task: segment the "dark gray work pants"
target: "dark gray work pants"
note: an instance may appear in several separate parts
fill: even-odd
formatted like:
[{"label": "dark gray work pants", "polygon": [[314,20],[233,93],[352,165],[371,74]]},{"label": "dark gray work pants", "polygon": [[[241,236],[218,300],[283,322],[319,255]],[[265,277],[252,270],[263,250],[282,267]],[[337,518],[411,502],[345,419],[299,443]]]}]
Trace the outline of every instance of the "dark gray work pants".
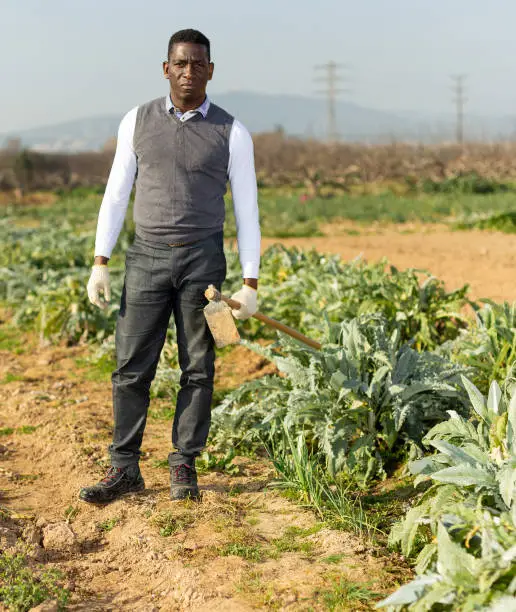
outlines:
[{"label": "dark gray work pants", "polygon": [[188,245],[171,247],[165,244],[149,242],[137,237],[126,253],[126,273],[116,331],[116,348],[117,368],[112,375],[114,423],[113,441],[109,448],[112,466],[124,467],[138,462],[150,399],[150,386],[155,374],[170,318],[173,313],[177,332],[178,354],[181,371],[180,385],[172,431],[172,443],[176,450],[169,458],[172,464],[198,455],[206,443],[210,425],[215,353],[213,339],[204,317],[203,308],[207,302],[204,292],[210,283],[220,289],[226,274],[226,262],[223,249],[223,234],[219,232],[207,238]]}]

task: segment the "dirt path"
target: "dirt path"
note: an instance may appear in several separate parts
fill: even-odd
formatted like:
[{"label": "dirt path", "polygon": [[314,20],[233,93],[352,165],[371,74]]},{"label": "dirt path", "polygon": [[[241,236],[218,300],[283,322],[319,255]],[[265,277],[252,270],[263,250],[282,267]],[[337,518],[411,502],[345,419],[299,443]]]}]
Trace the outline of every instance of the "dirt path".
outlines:
[{"label": "dirt path", "polygon": [[[240,458],[237,476],[210,471],[199,478],[204,500],[201,504],[172,504],[168,499],[168,470],[165,463],[169,448],[170,422],[161,418],[149,418],[145,437],[142,470],[148,487],[143,494],[100,508],[77,502],[79,486],[97,481],[107,463],[106,448],[111,436],[110,386],[108,380],[91,380],[91,371],[79,368],[77,359],[85,355],[84,348],[41,348],[20,338],[11,351],[0,351],[0,511],[0,551],[14,551],[25,542],[33,565],[40,563],[63,570],[72,593],[70,610],[178,611],[187,610],[232,611],[267,610],[369,610],[380,594],[388,593],[407,576],[393,557],[384,557],[351,534],[322,527],[311,514],[265,486],[273,476],[269,463]],[[234,358],[228,357],[217,373],[226,381],[234,374]],[[265,367],[257,356],[249,355],[251,376]]]},{"label": "dirt path", "polygon": [[488,297],[496,301],[516,301],[516,235],[482,231],[450,231],[446,226],[425,224],[419,225],[406,224],[398,226],[387,226],[373,225],[365,228],[347,223],[336,224],[324,228],[325,237],[282,239],[263,238],[263,249],[279,241],[287,246],[298,246],[304,248],[314,248],[318,251],[339,254],[347,261],[361,255],[367,261],[377,261],[385,257],[398,268],[424,268],[445,281],[447,287],[450,291],[469,282],[472,298]]}]

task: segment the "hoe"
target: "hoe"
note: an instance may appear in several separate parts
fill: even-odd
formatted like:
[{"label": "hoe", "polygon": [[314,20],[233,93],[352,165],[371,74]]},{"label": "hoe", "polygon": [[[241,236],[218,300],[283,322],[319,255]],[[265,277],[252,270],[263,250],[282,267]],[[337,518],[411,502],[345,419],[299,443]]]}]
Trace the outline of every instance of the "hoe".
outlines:
[{"label": "hoe", "polygon": [[[217,347],[220,348],[230,344],[237,344],[240,340],[240,336],[235,324],[231,309],[239,310],[241,306],[240,302],[234,300],[221,294],[212,284],[208,288],[205,292],[205,296],[209,301],[204,310],[205,317],[215,341]],[[317,350],[321,350],[321,344],[286,325],[261,313],[258,312],[251,316],[267,325],[289,335],[294,338]]]}]

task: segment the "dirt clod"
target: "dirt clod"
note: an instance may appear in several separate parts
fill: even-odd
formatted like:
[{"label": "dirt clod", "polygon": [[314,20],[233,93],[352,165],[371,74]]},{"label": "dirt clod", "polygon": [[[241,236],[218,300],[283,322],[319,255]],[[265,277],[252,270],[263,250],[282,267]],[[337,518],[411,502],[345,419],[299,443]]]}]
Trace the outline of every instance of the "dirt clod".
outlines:
[{"label": "dirt clod", "polygon": [[63,551],[70,552],[76,550],[78,547],[77,539],[75,534],[67,523],[63,522],[46,525],[43,530],[43,546],[45,549],[59,552]]},{"label": "dirt clod", "polygon": [[6,527],[0,527],[0,551],[8,551],[11,549],[15,548],[18,539],[16,531]]},{"label": "dirt clod", "polygon": [[36,521],[36,527],[40,528],[41,529],[45,527],[48,523],[48,519],[47,521],[44,517],[40,516]]},{"label": "dirt clod", "polygon": [[40,529],[34,523],[29,523],[24,527],[22,536],[24,541],[34,546],[40,547],[42,539],[42,534]]}]

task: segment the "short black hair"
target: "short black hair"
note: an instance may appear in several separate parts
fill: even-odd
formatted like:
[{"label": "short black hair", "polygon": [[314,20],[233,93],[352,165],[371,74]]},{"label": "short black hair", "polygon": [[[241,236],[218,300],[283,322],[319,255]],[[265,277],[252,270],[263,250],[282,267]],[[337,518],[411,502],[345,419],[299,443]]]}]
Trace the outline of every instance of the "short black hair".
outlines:
[{"label": "short black hair", "polygon": [[174,45],[180,43],[190,43],[199,44],[205,46],[207,50],[208,59],[211,63],[210,44],[209,39],[199,31],[194,29],[185,29],[178,31],[172,35],[169,41],[167,59],[169,59]]}]

